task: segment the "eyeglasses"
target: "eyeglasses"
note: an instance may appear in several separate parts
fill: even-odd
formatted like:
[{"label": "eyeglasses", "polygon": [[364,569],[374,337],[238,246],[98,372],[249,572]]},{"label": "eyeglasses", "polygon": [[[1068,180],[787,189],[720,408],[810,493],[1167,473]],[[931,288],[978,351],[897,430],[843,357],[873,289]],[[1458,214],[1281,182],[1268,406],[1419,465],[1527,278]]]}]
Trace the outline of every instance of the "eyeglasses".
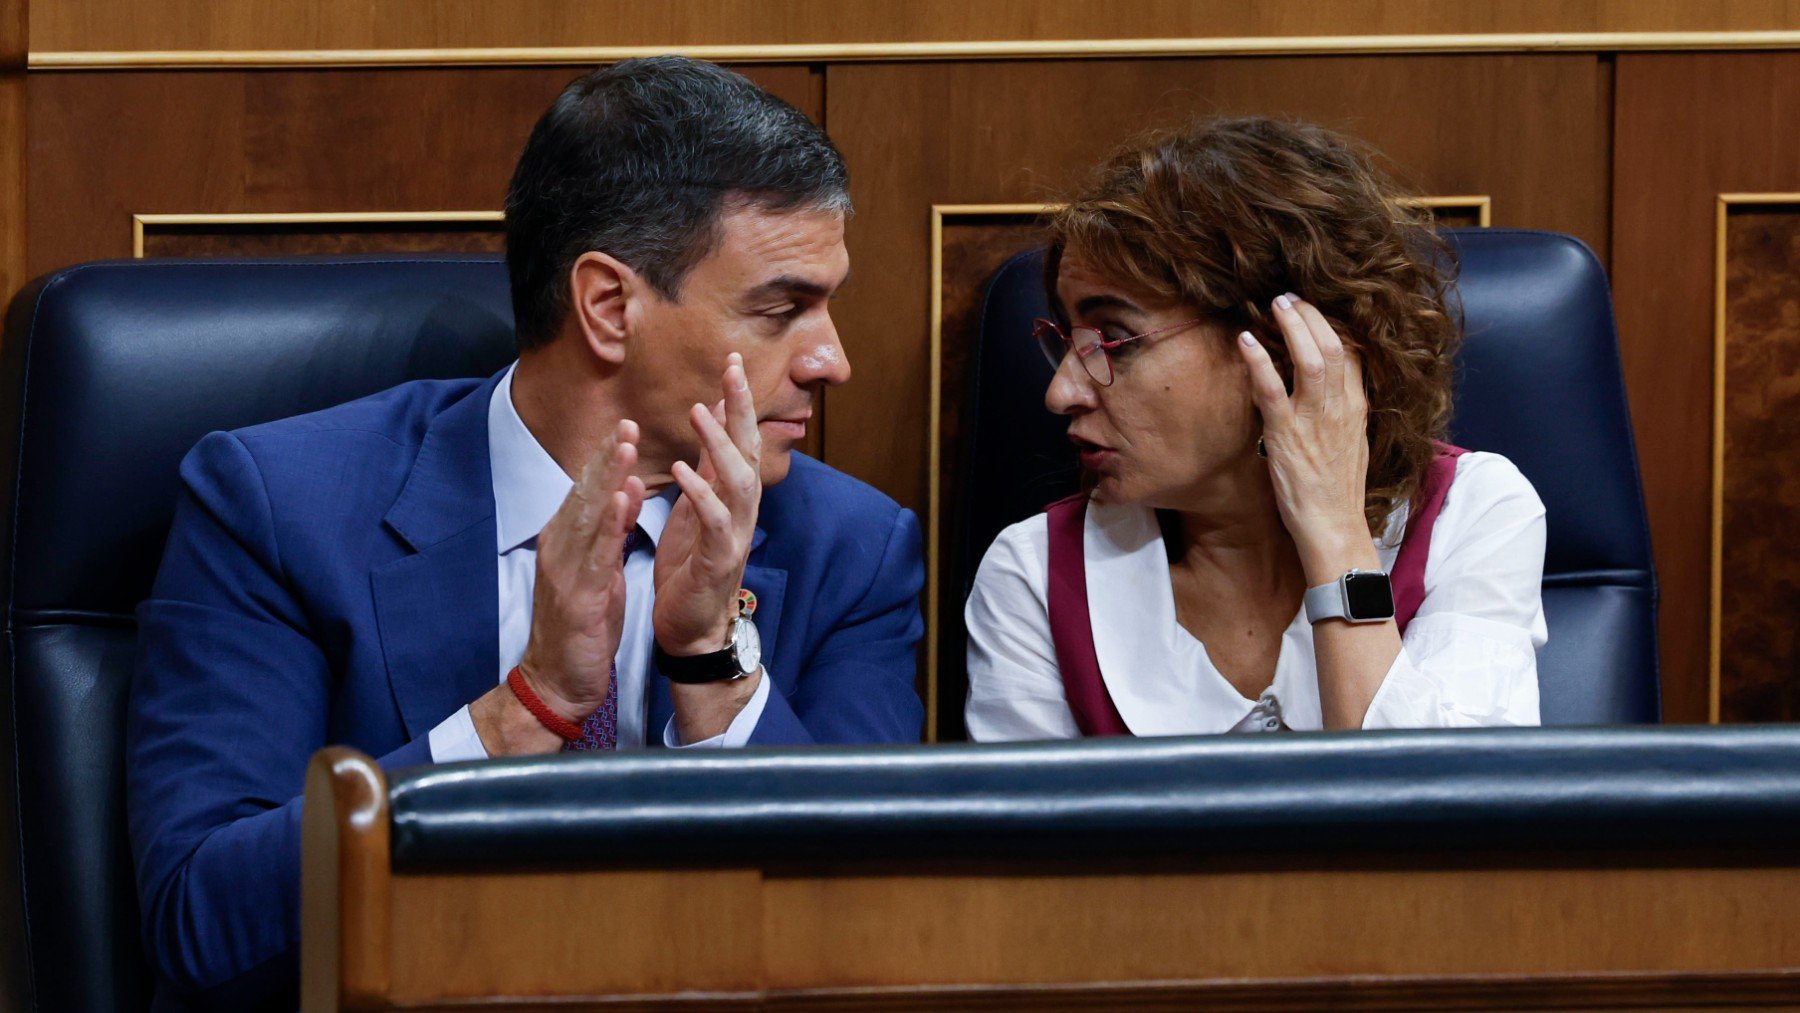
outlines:
[{"label": "eyeglasses", "polygon": [[1201,322],[1205,318],[1198,318],[1156,330],[1109,341],[1098,328],[1083,325],[1073,326],[1067,334],[1052,320],[1037,318],[1033,325],[1033,336],[1053,367],[1057,368],[1071,349],[1094,382],[1101,386],[1110,386],[1114,378],[1109,352],[1127,343],[1185,328]]}]

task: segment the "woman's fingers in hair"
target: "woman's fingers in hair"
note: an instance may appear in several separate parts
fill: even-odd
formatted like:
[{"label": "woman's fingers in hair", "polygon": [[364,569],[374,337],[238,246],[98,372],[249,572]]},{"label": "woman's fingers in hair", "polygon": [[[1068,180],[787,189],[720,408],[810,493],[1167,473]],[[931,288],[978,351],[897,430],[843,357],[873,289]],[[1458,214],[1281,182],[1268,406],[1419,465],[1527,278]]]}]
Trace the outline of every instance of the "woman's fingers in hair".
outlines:
[{"label": "woman's fingers in hair", "polygon": [[1272,304],[1274,315],[1286,342],[1293,364],[1295,383],[1295,401],[1301,405],[1318,404],[1330,399],[1332,394],[1328,380],[1326,359],[1312,330],[1301,311],[1301,301],[1295,296],[1284,294],[1277,297]]},{"label": "woman's fingers in hair", "polygon": [[1344,389],[1347,402],[1354,407],[1366,411],[1368,400],[1360,354],[1354,349],[1345,346],[1343,354],[1344,370]]},{"label": "woman's fingers in hair", "polygon": [[1248,368],[1253,402],[1261,413],[1266,427],[1284,425],[1292,410],[1283,381],[1267,351],[1248,330],[1237,336],[1237,348]]},{"label": "woman's fingers in hair", "polygon": [[1288,297],[1306,324],[1311,335],[1319,348],[1325,364],[1325,376],[1327,392],[1334,395],[1349,393],[1348,381],[1350,377],[1347,366],[1354,358],[1354,353],[1345,346],[1341,337],[1332,325],[1314,305],[1290,293]]}]

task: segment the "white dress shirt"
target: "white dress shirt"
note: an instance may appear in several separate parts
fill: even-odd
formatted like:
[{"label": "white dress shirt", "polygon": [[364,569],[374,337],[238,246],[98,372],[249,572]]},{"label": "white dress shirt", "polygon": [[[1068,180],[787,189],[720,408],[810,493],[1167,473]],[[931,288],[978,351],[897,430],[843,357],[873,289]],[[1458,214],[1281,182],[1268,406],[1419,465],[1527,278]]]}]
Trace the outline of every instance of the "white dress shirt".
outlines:
[{"label": "white dress shirt", "polygon": [[[1540,597],[1545,544],[1544,507],[1526,478],[1502,455],[1472,452],[1459,457],[1456,475],[1433,531],[1424,579],[1425,598],[1364,718],[1364,728],[1537,725],[1540,714],[1534,652],[1548,640]],[[1127,726],[1137,736],[1228,732],[1245,720],[1259,702],[1243,697],[1214,666],[1204,646],[1178,623],[1164,544],[1153,509],[1091,502],[1083,531],[1088,603],[1102,680]],[[1041,513],[1004,530],[982,560],[966,610],[969,689],[965,723],[976,741],[1067,738],[1081,735],[1068,706],[1049,627],[1047,592],[1048,526]],[[1323,728],[1312,627],[1300,610],[1283,634],[1272,688],[1287,726],[1299,730]],[[1406,521],[1402,506],[1376,544],[1382,569],[1391,570]]]},{"label": "white dress shirt", "polygon": [[[530,634],[538,534],[563,503],[574,483],[521,421],[510,396],[514,364],[499,381],[490,400],[488,422],[491,471],[496,510],[499,632],[497,681],[502,682],[523,656]],[[627,591],[623,630],[615,660],[617,676],[617,748],[644,748],[651,669],[654,553],[677,493],[673,487],[664,494],[646,499],[637,522],[640,535],[624,566]],[[429,732],[429,745],[434,763],[489,758],[465,705]],[[690,745],[694,747],[739,747],[747,743],[767,702],[770,679],[765,671],[756,692],[723,734]],[[660,732],[664,746],[681,748],[672,718]]]}]

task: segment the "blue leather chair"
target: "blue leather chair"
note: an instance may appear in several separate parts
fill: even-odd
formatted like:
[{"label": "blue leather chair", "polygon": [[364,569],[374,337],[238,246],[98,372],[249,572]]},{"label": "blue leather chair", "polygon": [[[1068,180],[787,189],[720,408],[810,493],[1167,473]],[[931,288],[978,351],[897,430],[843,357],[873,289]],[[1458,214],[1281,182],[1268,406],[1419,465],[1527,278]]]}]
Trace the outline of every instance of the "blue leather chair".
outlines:
[{"label": "blue leather chair", "polygon": [[[1548,537],[1543,594],[1550,639],[1538,656],[1542,717],[1546,724],[1577,725],[1656,722],[1660,714],[1655,618],[1656,587],[1639,476],[1605,271],[1585,244],[1564,234],[1508,229],[1451,229],[1446,234],[1460,261],[1460,306],[1466,338],[1459,363],[1451,441],[1461,446],[1505,454],[1532,481],[1547,508]],[[1030,336],[1031,319],[1048,315],[1041,250],[1012,257],[989,281],[967,410],[972,434],[966,461],[965,537],[960,555],[965,591],[982,554],[1000,530],[1076,489],[1078,471],[1064,421],[1043,409],[1043,393],[1053,372]],[[944,686],[944,699],[960,700],[962,686]]]},{"label": "blue leather chair", "polygon": [[416,378],[486,376],[510,361],[514,349],[508,281],[499,258],[433,257],[97,262],[42,277],[16,296],[8,315],[0,396],[0,473],[12,502],[5,512],[6,702],[0,718],[0,807],[12,825],[0,838],[0,939],[23,941],[0,951],[0,1009],[139,1011],[151,1003],[152,981],[140,948],[139,910],[124,821],[122,753],[137,604],[150,589],[177,498],[179,460],[204,435],[330,406]]}]

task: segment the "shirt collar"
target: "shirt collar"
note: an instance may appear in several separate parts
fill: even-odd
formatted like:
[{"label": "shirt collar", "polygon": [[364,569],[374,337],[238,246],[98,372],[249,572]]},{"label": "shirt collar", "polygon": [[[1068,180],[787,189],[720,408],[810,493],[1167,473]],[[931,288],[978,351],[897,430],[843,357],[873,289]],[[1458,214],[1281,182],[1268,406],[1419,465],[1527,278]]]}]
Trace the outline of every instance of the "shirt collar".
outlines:
[{"label": "shirt collar", "polygon": [[[491,396],[488,414],[489,449],[496,514],[497,552],[503,555],[532,542],[557,511],[573,487],[571,479],[541,445],[519,417],[511,397],[511,382],[517,362],[506,371]],[[653,546],[658,542],[679,489],[672,485],[661,494],[645,499],[637,524]]]}]

